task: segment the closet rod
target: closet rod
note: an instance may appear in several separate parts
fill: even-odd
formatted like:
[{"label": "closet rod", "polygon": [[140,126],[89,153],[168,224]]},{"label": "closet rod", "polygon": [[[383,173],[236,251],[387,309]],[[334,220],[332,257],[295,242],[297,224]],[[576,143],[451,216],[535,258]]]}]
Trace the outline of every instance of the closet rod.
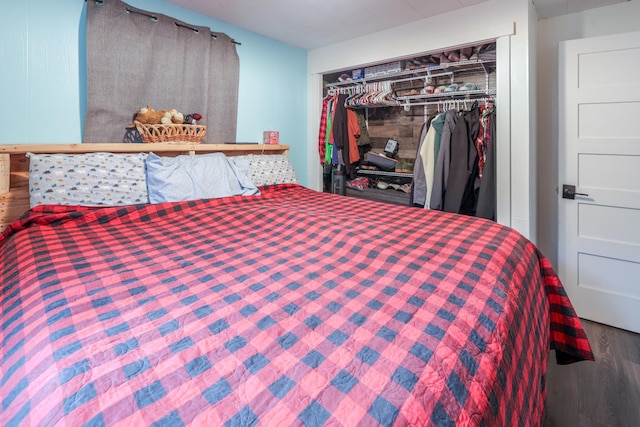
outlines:
[{"label": "closet rod", "polygon": [[452,80],[453,82],[453,77],[454,73],[452,72],[444,72],[442,73],[432,74],[428,74],[424,76],[415,77],[411,77],[402,79],[394,79],[389,81],[393,84],[403,82],[428,79],[430,83],[431,78],[449,76]]},{"label": "closet rod", "polygon": [[[126,12],[129,14],[133,13],[141,15],[149,18],[155,22],[158,20],[158,17],[154,15],[146,13],[142,11],[134,10],[129,8],[125,8]],[[178,27],[189,29],[198,34],[199,29],[185,24],[173,21],[177,28]],[[102,5],[104,2],[104,0],[94,0],[97,5]],[[231,38],[231,43],[238,45],[242,44]],[[213,33],[210,34],[213,39],[217,39],[217,35]]]},{"label": "closet rod", "polygon": [[486,97],[467,99],[453,99],[447,100],[429,101],[410,103],[403,104],[399,104],[399,106],[408,107],[421,106],[438,105],[459,104],[463,103],[484,102],[484,103],[489,102],[495,103],[495,97],[491,96],[490,97]]},{"label": "closet rod", "polygon": [[[385,80],[403,81],[414,80],[424,80],[427,76],[438,77],[453,74],[457,71],[465,71],[482,70],[486,76],[491,73],[487,65],[496,63],[494,61],[480,60],[478,61],[464,61],[448,64],[441,66],[402,71],[370,76],[354,80],[350,80],[339,82],[326,83],[324,87],[339,87],[348,86],[356,84],[363,84]],[[404,80],[400,79],[396,80],[398,76],[412,76]],[[441,73],[432,73],[432,71],[441,71]],[[427,73],[423,75],[416,75],[420,73]]]}]

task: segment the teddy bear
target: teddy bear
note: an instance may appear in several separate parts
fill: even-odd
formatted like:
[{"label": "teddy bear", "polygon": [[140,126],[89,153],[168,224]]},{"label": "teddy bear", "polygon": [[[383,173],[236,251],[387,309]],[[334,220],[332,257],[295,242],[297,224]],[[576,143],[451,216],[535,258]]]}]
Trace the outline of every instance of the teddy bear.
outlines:
[{"label": "teddy bear", "polygon": [[154,110],[151,106],[147,105],[148,106],[140,108],[134,117],[134,121],[144,124],[184,124],[184,115],[175,109],[167,110]]}]

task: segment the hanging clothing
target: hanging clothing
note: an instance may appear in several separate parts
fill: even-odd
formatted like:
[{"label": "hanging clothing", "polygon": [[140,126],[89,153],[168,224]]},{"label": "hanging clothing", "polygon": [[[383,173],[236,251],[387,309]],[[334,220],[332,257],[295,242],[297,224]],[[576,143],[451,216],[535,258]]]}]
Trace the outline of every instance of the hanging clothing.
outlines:
[{"label": "hanging clothing", "polygon": [[[349,135],[347,111],[345,107],[346,94],[338,94],[335,102],[334,111],[334,118],[332,127],[332,131],[334,144],[334,151],[340,150],[345,167],[345,169],[348,179],[352,179],[352,172],[353,168],[350,167],[349,158]],[[338,153],[334,152],[334,158]]]},{"label": "hanging clothing", "polygon": [[432,191],[429,205],[431,209],[439,210],[443,210],[444,206],[444,200],[450,167],[451,155],[451,136],[458,119],[458,114],[456,110],[450,109],[445,114],[445,118],[438,155],[436,162],[434,174]]},{"label": "hanging clothing", "polygon": [[483,121],[484,129],[484,139],[483,143],[485,150],[485,159],[484,168],[479,190],[476,215],[478,217],[489,219],[494,221],[497,219],[496,192],[496,151],[495,134],[496,130],[495,113],[495,109],[484,110],[481,120]]},{"label": "hanging clothing", "polygon": [[438,156],[445,122],[446,114],[442,113],[443,114],[438,114],[431,124],[435,129],[435,140],[434,153],[434,157],[437,161]]},{"label": "hanging clothing", "polygon": [[[425,165],[425,174],[427,178],[427,189],[426,200],[430,201],[432,197],[434,185],[435,170],[441,143],[443,130],[446,118],[446,112],[438,114],[432,121],[431,126],[433,130],[431,135],[428,140],[428,145],[424,148],[429,155],[429,157]],[[425,208],[430,208],[429,203],[425,203]]]},{"label": "hanging clothing", "polygon": [[348,134],[349,148],[349,162],[352,164],[359,162],[360,156],[358,146],[358,141],[361,136],[361,132],[356,112],[351,109],[347,109]]},{"label": "hanging clothing", "polygon": [[[425,200],[430,200],[433,186],[433,180],[435,168],[435,156],[434,158],[435,147],[436,131],[432,120],[431,126],[430,126],[421,149],[421,155],[426,181],[426,189]],[[428,209],[429,207],[425,202],[425,208]]]},{"label": "hanging clothing", "polygon": [[462,117],[458,119],[451,138],[451,162],[444,201],[444,211],[469,215],[476,215],[477,191],[480,185],[478,174],[478,155],[475,142],[478,135],[480,111],[475,105],[470,111],[463,113]]},{"label": "hanging clothing", "polygon": [[424,207],[428,206],[426,195],[426,186],[427,184],[424,164],[422,160],[421,152],[427,132],[433,119],[433,115],[422,125],[418,140],[419,142],[413,172],[413,181],[411,197],[411,206],[417,206]]},{"label": "hanging clothing", "polygon": [[365,117],[363,112],[360,110],[356,111],[357,119],[360,130],[360,136],[358,140],[358,146],[362,146],[369,145],[371,142]]},{"label": "hanging clothing", "polygon": [[482,118],[484,106],[480,106],[480,117],[478,121],[479,128],[477,137],[474,142],[476,149],[478,157],[478,175],[480,179],[482,179],[486,156],[485,151],[485,147],[484,143],[485,137],[485,133],[484,122]]},{"label": "hanging clothing", "polygon": [[[413,172],[410,205],[471,215],[496,220],[496,186],[495,107],[486,104],[479,107],[475,103],[470,111],[460,112],[452,109],[430,117],[421,127]],[[357,103],[347,105],[347,101],[355,96],[337,93],[323,98],[318,143],[318,147],[321,163],[330,169],[343,164],[345,179],[350,180],[356,176],[356,166],[367,151],[372,148],[364,113],[353,109]]]},{"label": "hanging clothing", "polygon": [[333,122],[333,107],[335,103],[334,97],[330,98],[328,103],[327,120],[327,125],[325,141],[325,164],[332,164],[333,156],[333,138],[332,134]]},{"label": "hanging clothing", "polygon": [[320,160],[321,164],[324,164],[326,160],[326,145],[327,123],[327,119],[329,102],[333,97],[329,95],[322,100],[322,108],[320,121],[318,143],[318,148]]}]

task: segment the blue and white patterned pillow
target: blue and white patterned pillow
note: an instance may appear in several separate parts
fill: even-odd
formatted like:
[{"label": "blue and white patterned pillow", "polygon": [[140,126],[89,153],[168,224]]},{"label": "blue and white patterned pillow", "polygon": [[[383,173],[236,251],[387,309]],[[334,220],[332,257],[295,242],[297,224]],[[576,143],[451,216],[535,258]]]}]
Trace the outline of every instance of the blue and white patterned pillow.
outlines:
[{"label": "blue and white patterned pillow", "polygon": [[248,159],[251,179],[255,186],[259,186],[289,183],[299,183],[293,166],[285,155],[262,155],[247,155],[232,157],[232,159]]},{"label": "blue and white patterned pillow", "polygon": [[148,203],[145,168],[147,153],[119,154],[100,152],[83,154],[26,154],[30,159],[29,189],[31,207],[43,204],[98,206],[113,206],[143,203]]}]

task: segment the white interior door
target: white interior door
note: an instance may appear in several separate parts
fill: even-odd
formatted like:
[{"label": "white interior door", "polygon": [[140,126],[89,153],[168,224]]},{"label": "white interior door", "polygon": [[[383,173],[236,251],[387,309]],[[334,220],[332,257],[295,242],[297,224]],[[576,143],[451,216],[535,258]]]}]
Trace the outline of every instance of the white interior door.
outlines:
[{"label": "white interior door", "polygon": [[[580,317],[640,333],[640,32],[568,41],[560,44],[559,127],[559,259],[558,272]],[[575,199],[563,198],[563,184],[576,185],[575,192],[587,195],[575,195]]]}]

